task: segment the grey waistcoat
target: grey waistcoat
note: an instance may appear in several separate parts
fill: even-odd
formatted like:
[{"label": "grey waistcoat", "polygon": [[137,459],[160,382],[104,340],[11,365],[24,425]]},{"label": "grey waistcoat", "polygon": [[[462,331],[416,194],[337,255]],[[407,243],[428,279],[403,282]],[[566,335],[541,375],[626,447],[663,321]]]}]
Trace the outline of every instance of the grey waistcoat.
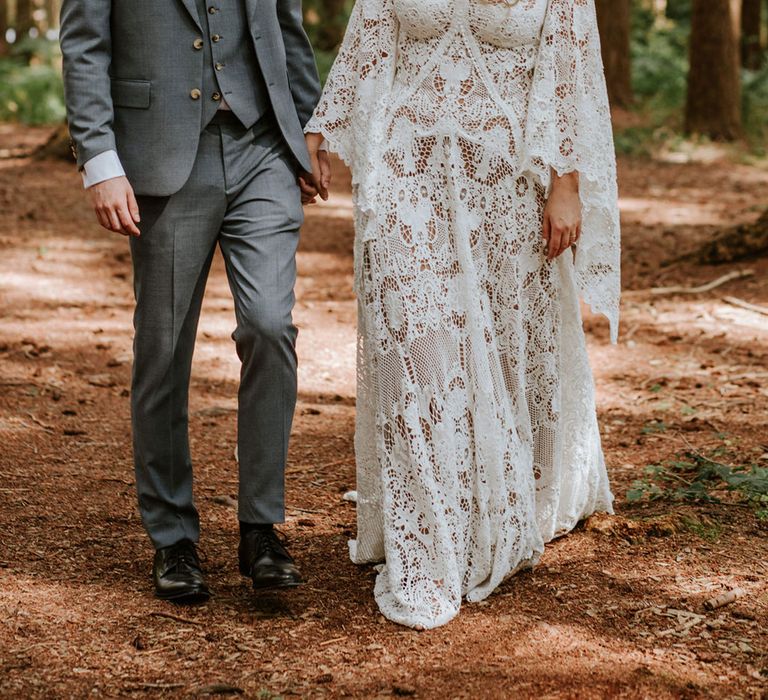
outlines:
[{"label": "grey waistcoat", "polygon": [[[302,26],[301,0],[235,0],[208,0],[220,13],[198,12],[197,0],[62,0],[61,40],[68,118],[79,166],[106,150],[116,149],[136,194],[166,196],[178,191],[188,179],[195,160],[202,126],[220,103],[212,98],[213,92],[232,93],[224,96],[242,122],[254,121],[268,100],[278,128],[302,170],[312,169],[302,132],[319,98],[320,88],[313,52]],[[228,42],[232,29],[241,39]],[[220,71],[215,71],[216,62],[224,64]]]},{"label": "grey waistcoat", "polygon": [[248,29],[244,0],[196,0],[199,17],[204,23],[203,45],[204,57],[202,83],[203,108],[202,113],[202,125],[206,126],[221,104],[222,97],[245,127],[250,128],[266,111],[269,103],[265,84]]}]

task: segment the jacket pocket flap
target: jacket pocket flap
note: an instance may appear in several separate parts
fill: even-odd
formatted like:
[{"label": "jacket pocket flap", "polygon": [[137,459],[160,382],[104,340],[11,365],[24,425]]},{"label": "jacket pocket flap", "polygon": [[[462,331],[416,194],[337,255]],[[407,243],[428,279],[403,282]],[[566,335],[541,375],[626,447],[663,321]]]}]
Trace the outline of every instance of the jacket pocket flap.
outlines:
[{"label": "jacket pocket flap", "polygon": [[144,80],[111,79],[111,90],[113,105],[117,107],[125,107],[143,109],[149,108],[150,104],[151,82]]}]

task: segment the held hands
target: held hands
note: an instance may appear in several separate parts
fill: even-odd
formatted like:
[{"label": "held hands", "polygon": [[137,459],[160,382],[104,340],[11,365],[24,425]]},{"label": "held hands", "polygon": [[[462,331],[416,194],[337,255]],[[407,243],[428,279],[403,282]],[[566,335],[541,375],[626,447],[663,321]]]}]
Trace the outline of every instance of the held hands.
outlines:
[{"label": "held hands", "polygon": [[98,221],[105,229],[129,236],[140,237],[140,232],[137,225],[140,221],[139,209],[131,186],[127,178],[123,176],[106,180],[91,186],[88,190]]},{"label": "held hands", "polygon": [[578,173],[571,173],[561,176],[553,172],[552,177],[552,186],[549,198],[544,208],[543,227],[542,235],[547,243],[547,259],[551,261],[578,242],[582,231],[581,203],[579,193],[579,178]]},{"label": "held hands", "polygon": [[329,196],[328,191],[331,181],[331,172],[330,161],[327,151],[319,149],[324,139],[321,133],[308,133],[305,137],[312,167],[312,173],[303,173],[299,178],[303,204],[314,204],[318,194],[326,202]]}]

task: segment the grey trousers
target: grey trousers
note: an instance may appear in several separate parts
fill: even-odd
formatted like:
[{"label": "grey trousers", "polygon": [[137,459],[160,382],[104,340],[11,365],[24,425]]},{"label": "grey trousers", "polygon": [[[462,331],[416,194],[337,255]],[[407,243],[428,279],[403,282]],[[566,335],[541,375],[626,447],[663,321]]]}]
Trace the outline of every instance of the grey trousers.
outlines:
[{"label": "grey trousers", "polygon": [[296,397],[296,328],[292,322],[296,268],[295,256],[303,214],[294,163],[275,123],[267,116],[248,131],[233,120],[210,124],[203,132],[192,174],[182,189],[171,197],[139,197],[141,237],[131,240],[136,301],[132,403],[133,442],[139,507],[145,528],[157,549],[185,539],[199,541],[199,517],[193,501],[193,478],[188,435],[188,391],[195,338],[205,286],[216,244],[221,248],[234,301],[237,324],[233,336],[242,365],[238,399],[239,519],[251,523],[275,523],[284,521],[284,471]]}]

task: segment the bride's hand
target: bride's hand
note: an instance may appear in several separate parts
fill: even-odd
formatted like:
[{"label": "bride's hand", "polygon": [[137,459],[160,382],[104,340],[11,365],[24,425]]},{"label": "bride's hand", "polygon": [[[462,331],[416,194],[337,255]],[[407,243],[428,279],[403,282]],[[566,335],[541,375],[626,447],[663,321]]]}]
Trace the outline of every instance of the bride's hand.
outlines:
[{"label": "bride's hand", "polygon": [[581,235],[582,220],[578,173],[571,173],[561,176],[553,172],[551,193],[544,210],[542,235],[547,243],[547,260],[553,260],[576,243]]},{"label": "bride's hand", "polygon": [[330,161],[327,151],[319,149],[324,139],[321,133],[310,133],[305,135],[306,143],[312,167],[312,172],[300,177],[303,201],[308,197],[311,202],[318,193],[323,200],[328,200],[328,191],[331,181],[331,174]]}]

